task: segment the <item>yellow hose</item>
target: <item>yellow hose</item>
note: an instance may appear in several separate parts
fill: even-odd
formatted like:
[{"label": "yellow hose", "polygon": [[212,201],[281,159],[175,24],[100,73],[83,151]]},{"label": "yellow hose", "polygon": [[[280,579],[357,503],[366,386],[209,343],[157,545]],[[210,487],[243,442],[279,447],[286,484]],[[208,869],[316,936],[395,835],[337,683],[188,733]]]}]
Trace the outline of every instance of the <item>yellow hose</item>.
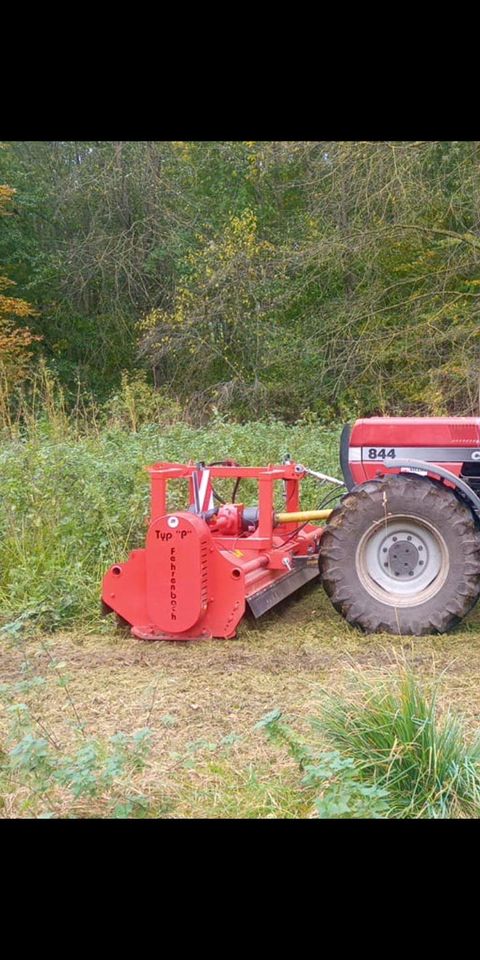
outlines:
[{"label": "yellow hose", "polygon": [[291,522],[300,523],[311,521],[325,520],[328,519],[332,512],[331,508],[330,509],[320,510],[304,511],[288,513],[279,513],[275,515],[276,524],[289,523]]}]

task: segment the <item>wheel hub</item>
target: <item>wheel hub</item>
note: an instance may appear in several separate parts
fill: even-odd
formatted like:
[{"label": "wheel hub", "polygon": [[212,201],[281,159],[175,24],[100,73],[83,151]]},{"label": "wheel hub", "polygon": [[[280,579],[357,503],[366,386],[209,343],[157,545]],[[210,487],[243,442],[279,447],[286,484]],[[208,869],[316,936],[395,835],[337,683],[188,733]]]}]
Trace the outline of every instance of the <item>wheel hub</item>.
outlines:
[{"label": "wheel hub", "polygon": [[[409,533],[404,540],[396,536],[389,537],[382,548],[382,552],[388,559],[383,561],[385,569],[393,576],[403,580],[408,579],[418,573],[421,573],[425,562],[425,552],[423,544]],[[391,545],[387,545],[389,540],[392,540]]]},{"label": "wheel hub", "polygon": [[357,572],[366,589],[378,599],[391,605],[414,605],[424,602],[436,593],[445,581],[448,570],[448,553],[442,536],[431,524],[416,517],[393,516],[376,522],[363,536],[357,551]]}]

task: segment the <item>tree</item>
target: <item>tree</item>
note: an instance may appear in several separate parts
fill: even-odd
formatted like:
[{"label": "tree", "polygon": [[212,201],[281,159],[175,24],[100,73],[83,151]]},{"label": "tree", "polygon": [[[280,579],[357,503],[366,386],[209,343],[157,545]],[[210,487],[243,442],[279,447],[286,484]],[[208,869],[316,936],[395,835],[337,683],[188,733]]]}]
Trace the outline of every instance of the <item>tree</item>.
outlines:
[{"label": "tree", "polygon": [[[39,336],[34,336],[28,328],[23,326],[16,326],[14,318],[23,319],[34,314],[33,308],[25,300],[4,295],[3,291],[15,283],[4,276],[0,276],[0,375],[7,390],[22,381],[27,376],[29,363],[31,356],[30,348],[34,340],[38,340]],[[0,185],[0,216],[8,216],[15,191],[6,185]]]},{"label": "tree", "polygon": [[0,219],[0,254],[19,293],[38,310],[31,328],[43,337],[42,351],[65,385],[76,391],[78,379],[101,399],[113,393],[124,371],[148,367],[155,385],[164,387],[202,417],[212,402],[234,417],[271,414],[291,420],[312,413],[328,419],[375,413],[478,413],[480,377],[480,144],[476,142],[153,141],[17,142],[0,150],[0,178],[18,189],[14,217]]}]

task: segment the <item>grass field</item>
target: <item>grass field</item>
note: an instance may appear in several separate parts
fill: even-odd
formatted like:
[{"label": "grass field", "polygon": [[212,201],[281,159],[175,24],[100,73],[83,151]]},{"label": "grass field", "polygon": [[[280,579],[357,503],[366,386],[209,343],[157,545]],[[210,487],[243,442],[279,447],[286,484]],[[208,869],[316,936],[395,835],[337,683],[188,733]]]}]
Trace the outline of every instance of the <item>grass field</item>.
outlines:
[{"label": "grass field", "polygon": [[[480,714],[477,691],[480,668],[480,608],[451,635],[410,640],[383,635],[367,636],[352,628],[336,614],[320,587],[312,584],[258,621],[243,621],[236,640],[146,644],[116,632],[113,621],[99,619],[99,596],[102,573],[134,547],[143,545],[148,513],[148,485],[144,465],[158,459],[217,458],[234,455],[244,464],[279,462],[287,451],[299,461],[338,476],[338,427],[303,422],[290,427],[280,423],[227,424],[219,420],[200,430],[184,423],[146,424],[136,432],[114,424],[75,430],[68,419],[40,421],[0,445],[0,818],[53,817],[304,818],[317,817],[318,785],[311,784],[297,755],[264,720],[279,710],[284,723],[315,752],[332,750],[313,724],[332,695],[358,696],[357,678],[369,680],[375,691],[408,668],[427,692],[437,679],[440,721],[450,708],[465,722],[458,740],[475,738]],[[324,494],[311,479],[305,481],[304,507],[314,508]],[[459,813],[480,810],[480,772],[472,805]],[[242,493],[246,503],[254,502],[255,491],[246,483]],[[462,769],[462,744],[454,755],[454,767]],[[428,748],[422,760],[431,776]],[[394,723],[392,750],[398,753]],[[439,789],[450,779],[451,764]]]},{"label": "grass field", "polygon": [[[313,792],[302,784],[298,766],[281,745],[272,744],[256,725],[266,713],[280,708],[295,731],[313,743],[310,718],[318,716],[323,698],[328,692],[350,690],[359,674],[374,681],[390,677],[406,662],[426,684],[440,674],[440,710],[452,707],[464,717],[467,733],[478,727],[480,708],[477,691],[480,673],[480,620],[477,612],[460,629],[447,636],[416,639],[364,635],[349,627],[333,610],[320,588],[309,585],[298,599],[289,600],[257,623],[244,623],[235,641],[205,641],[185,644],[143,643],[118,634],[107,623],[103,634],[72,632],[4,642],[0,651],[0,673],[4,682],[21,686],[16,698],[30,706],[41,736],[53,740],[59,750],[68,752],[79,739],[77,725],[80,718],[84,736],[104,740],[119,731],[129,734],[147,726],[152,732],[152,745],[145,766],[117,788],[118,800],[125,789],[130,802],[139,799],[138,816],[175,818],[308,818],[314,816]],[[39,796],[23,781],[4,784],[1,817],[63,816],[110,817],[109,796],[75,799],[61,790]],[[31,669],[46,682],[25,692],[20,684]],[[0,735],[6,736],[8,708],[1,709]]]}]

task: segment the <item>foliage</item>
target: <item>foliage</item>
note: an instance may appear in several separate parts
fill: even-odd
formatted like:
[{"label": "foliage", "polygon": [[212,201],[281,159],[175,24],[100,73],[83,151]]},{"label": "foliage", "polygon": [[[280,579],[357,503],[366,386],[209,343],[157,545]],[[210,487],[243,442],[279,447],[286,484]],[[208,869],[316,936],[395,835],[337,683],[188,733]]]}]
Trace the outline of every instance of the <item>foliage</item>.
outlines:
[{"label": "foliage", "polygon": [[480,738],[468,744],[460,719],[449,711],[439,719],[437,708],[438,684],[427,696],[412,673],[407,672],[393,685],[367,687],[360,702],[339,697],[330,698],[322,719],[316,725],[340,751],[352,758],[366,780],[388,787],[392,812],[398,817],[437,818],[480,816]]},{"label": "foliage", "polygon": [[[15,283],[4,276],[0,276],[0,409],[6,406],[9,394],[13,387],[26,378],[31,354],[28,348],[40,337],[33,335],[28,328],[15,326],[15,319],[21,319],[31,316],[36,312],[25,300],[5,295],[3,291]],[[15,191],[6,185],[0,185],[0,218],[8,216],[10,212],[9,208]]]},{"label": "foliage", "polygon": [[183,280],[177,287],[171,311],[152,310],[139,326],[144,333],[141,341],[142,352],[150,356],[158,369],[163,362],[168,362],[169,370],[184,380],[188,378],[189,390],[195,404],[209,402],[235,409],[245,416],[249,411],[259,416],[265,404],[266,392],[262,384],[262,377],[270,356],[275,350],[274,305],[279,278],[275,274],[274,248],[272,244],[259,238],[257,218],[251,209],[247,209],[239,216],[230,217],[221,236],[213,239],[199,236],[200,248],[186,258],[187,269]]},{"label": "foliage", "polygon": [[272,742],[286,747],[303,772],[302,785],[312,795],[316,817],[323,819],[374,819],[386,817],[389,809],[388,802],[388,791],[381,785],[364,782],[354,761],[349,757],[342,756],[339,751],[317,751],[302,742],[290,726],[283,721],[281,711],[275,710],[266,715],[256,726],[257,729],[263,729]]},{"label": "foliage", "polygon": [[148,368],[148,377],[197,422],[206,423],[214,408],[244,421],[268,413],[291,422],[310,413],[339,420],[354,413],[478,413],[480,259],[479,142],[475,141],[247,141],[83,141],[19,141],[0,145],[0,179],[12,185],[5,197],[13,215],[0,218],[0,256],[20,296],[33,304],[32,335],[43,337],[41,349],[50,367],[59,375],[69,403],[75,403],[80,388],[102,402],[117,393],[123,373]]},{"label": "foliage", "polygon": [[144,371],[136,371],[130,374],[124,370],[121,377],[120,389],[104,404],[103,411],[104,416],[112,427],[129,429],[135,432],[142,426],[150,423],[163,424],[167,425],[181,418],[181,405],[170,397],[165,389],[154,390],[148,382]]},{"label": "foliage", "polygon": [[[19,695],[29,699],[48,681],[34,673],[27,659],[24,660],[24,679],[18,683],[3,684],[0,690],[0,699],[4,702],[9,725],[3,749],[0,753],[0,779],[3,794],[20,788],[25,792],[24,811],[41,818],[88,816],[93,804],[102,811],[103,816],[117,818],[142,817],[148,814],[149,800],[135,792],[132,777],[145,767],[150,750],[151,732],[149,728],[140,729],[129,735],[118,731],[105,742],[86,736],[69,688],[68,678],[62,672],[63,665],[50,655],[50,661],[57,684],[65,689],[74,714],[74,741],[69,748],[61,745],[43,720],[32,712],[32,706],[18,699]],[[37,707],[35,714],[41,713],[41,707]]]}]

